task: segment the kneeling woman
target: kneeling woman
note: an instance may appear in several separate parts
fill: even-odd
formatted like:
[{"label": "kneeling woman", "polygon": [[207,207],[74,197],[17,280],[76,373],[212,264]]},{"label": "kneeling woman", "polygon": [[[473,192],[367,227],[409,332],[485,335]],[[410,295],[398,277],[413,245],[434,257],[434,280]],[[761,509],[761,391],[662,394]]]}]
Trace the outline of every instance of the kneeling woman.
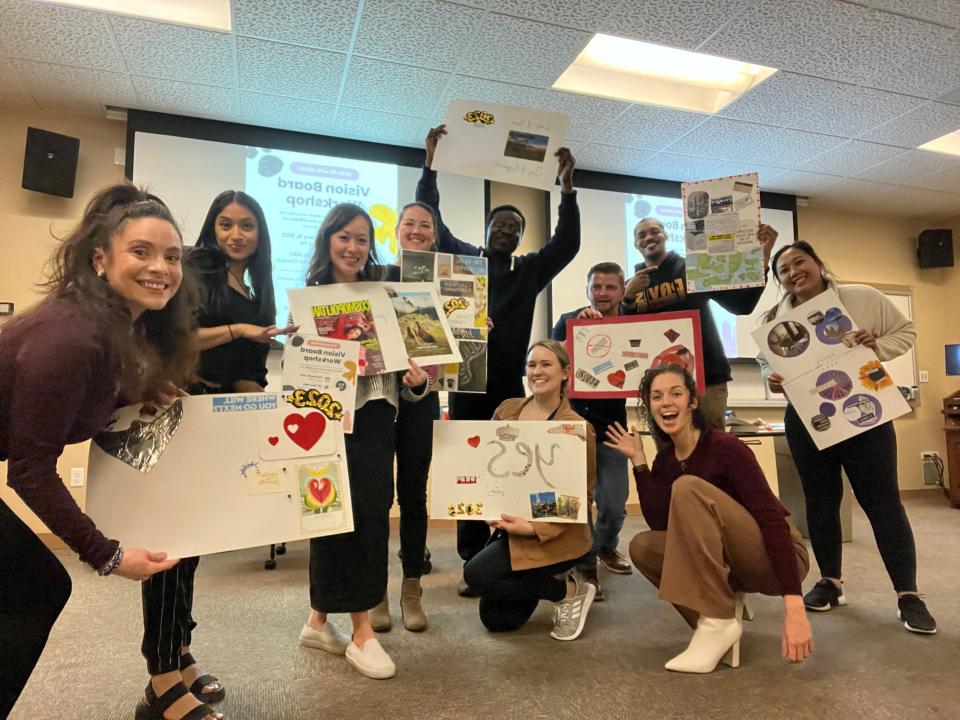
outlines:
[{"label": "kneeling woman", "polygon": [[[550,636],[558,640],[575,640],[582,632],[588,612],[595,595],[595,586],[585,583],[579,585],[571,571],[577,560],[591,549],[592,541],[588,524],[533,522],[504,513],[500,519],[489,523],[496,531],[485,548],[464,566],[464,577],[469,587],[480,596],[479,609],[481,622],[491,631],[515,630],[528,621],[542,598],[555,602],[554,627]],[[569,375],[569,358],[562,344],[552,340],[544,340],[531,346],[527,356],[527,379],[533,397],[508,399],[495,410],[493,420],[583,420],[570,406],[564,394]],[[587,487],[588,503],[592,498],[595,476],[595,438],[592,428],[587,424]]]},{"label": "kneeling woman", "polygon": [[687,650],[668,662],[665,667],[678,672],[709,673],[722,661],[733,667],[739,666],[739,642],[742,632],[742,592],[784,596],[785,616],[782,634],[782,655],[793,662],[803,661],[813,650],[812,638],[801,595],[801,581],[809,569],[808,555],[801,536],[788,520],[788,513],[774,496],[752,452],[736,437],[706,426],[698,404],[695,381],[686,370],[674,365],[648,370],[639,385],[644,414],[652,433],[664,445],[649,469],[638,432],[616,425],[608,430],[608,445],[631,459],[642,512],[651,530],[634,536],[629,551],[635,565],[660,591],[660,598],[674,604],[695,631]]}]

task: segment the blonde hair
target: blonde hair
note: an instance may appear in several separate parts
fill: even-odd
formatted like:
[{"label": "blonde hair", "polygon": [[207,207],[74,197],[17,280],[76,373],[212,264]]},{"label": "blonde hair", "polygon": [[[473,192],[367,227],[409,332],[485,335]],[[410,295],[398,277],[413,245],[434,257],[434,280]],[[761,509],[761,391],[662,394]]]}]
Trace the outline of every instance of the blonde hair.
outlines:
[{"label": "blonde hair", "polygon": [[[536,342],[530,345],[525,357],[529,357],[530,353],[537,347],[543,347],[555,355],[560,362],[561,368],[565,369],[570,366],[570,362],[569,355],[564,344],[556,340],[550,339],[545,339]],[[561,385],[561,395],[565,395],[568,382],[568,379],[564,379]]]}]

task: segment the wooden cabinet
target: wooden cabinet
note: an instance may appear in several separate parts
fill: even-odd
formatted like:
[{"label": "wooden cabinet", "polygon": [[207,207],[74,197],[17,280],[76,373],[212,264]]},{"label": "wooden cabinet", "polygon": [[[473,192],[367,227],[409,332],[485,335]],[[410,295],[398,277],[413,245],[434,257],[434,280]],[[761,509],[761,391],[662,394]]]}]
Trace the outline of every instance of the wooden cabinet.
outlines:
[{"label": "wooden cabinet", "polygon": [[949,496],[950,503],[954,507],[960,507],[960,391],[943,399],[944,427],[947,451],[947,463],[948,485],[946,489]]}]

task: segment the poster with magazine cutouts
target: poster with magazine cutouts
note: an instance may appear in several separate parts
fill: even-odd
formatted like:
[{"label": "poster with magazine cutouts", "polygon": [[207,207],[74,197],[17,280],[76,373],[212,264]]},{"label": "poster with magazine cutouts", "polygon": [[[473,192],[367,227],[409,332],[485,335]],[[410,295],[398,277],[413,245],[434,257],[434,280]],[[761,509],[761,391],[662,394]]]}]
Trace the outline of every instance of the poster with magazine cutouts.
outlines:
[{"label": "poster with magazine cutouts", "polygon": [[819,449],[826,448],[909,412],[910,406],[873,350],[856,342],[854,338],[857,328],[835,290],[829,289],[754,331],[752,335],[772,370],[782,376],[784,392]]},{"label": "poster with magazine cutouts", "polygon": [[487,351],[488,271],[486,257],[417,251],[401,250],[400,265],[403,282],[433,282],[442,303],[442,308],[462,356],[462,363],[434,366],[428,369],[431,380],[431,389],[455,392],[482,393],[486,391]]},{"label": "poster with magazine cutouts", "polygon": [[353,517],[342,424],[319,409],[279,393],[246,393],[182,397],[166,408],[142,404],[117,409],[106,430],[97,435],[90,444],[86,512],[107,536],[118,538],[123,545],[165,552],[172,557],[187,557],[353,531]]}]

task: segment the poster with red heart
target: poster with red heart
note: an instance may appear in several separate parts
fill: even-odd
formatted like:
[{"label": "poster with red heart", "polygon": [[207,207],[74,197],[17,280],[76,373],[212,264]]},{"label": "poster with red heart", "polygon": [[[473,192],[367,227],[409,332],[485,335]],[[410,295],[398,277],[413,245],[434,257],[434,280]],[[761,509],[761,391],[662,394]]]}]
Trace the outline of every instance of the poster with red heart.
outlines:
[{"label": "poster with red heart", "polygon": [[[101,530],[124,545],[166,552],[172,557],[187,557],[353,531],[352,505],[342,423],[330,420],[316,408],[295,406],[288,395],[280,393],[251,393],[183,397],[168,408],[154,410],[138,405],[118,409],[106,430],[91,442],[85,510]],[[176,512],[158,512],[163,507],[176,507]]]},{"label": "poster with red heart", "polygon": [[637,398],[640,380],[647,369],[669,364],[679,365],[689,370],[695,379],[700,393],[705,391],[699,311],[678,311],[656,314],[619,316],[594,320],[571,319],[567,321],[567,349],[571,359],[571,376],[568,395],[575,398]]}]

